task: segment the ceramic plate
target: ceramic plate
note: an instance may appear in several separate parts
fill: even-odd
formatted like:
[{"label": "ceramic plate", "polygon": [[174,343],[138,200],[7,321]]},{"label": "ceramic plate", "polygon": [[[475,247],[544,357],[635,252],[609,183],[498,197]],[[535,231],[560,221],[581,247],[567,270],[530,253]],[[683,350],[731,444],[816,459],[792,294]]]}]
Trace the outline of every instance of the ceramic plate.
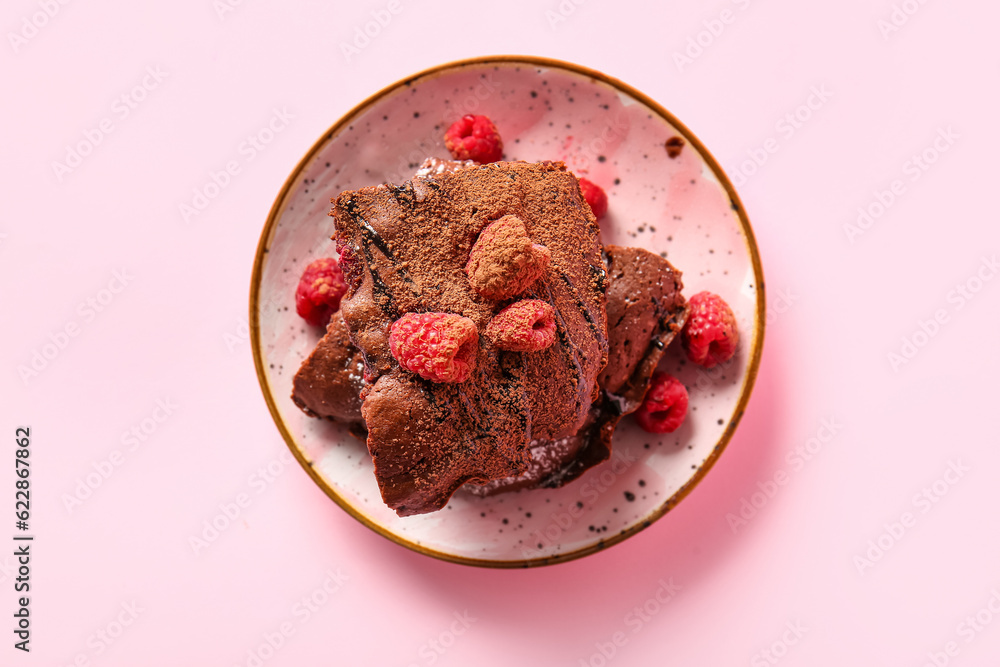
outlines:
[{"label": "ceramic plate", "polygon": [[[250,311],[253,352],[262,390],[279,430],[303,467],[334,501],[374,531],[421,553],[467,564],[502,567],[543,565],[583,556],[621,541],[651,524],[674,507],[709,470],[734,432],[752,388],[763,340],[764,298],[761,267],[749,222],[733,188],[714,159],[691,132],[656,102],[617,80],[573,64],[531,57],[501,56],[450,63],[420,73],[388,87],[358,105],[324,134],[292,172],[277,198],[262,233],[252,279]],[[670,348],[660,366],[682,380],[691,394],[688,418],[677,432],[665,435],[646,434],[627,417],[615,433],[613,458],[561,489],[524,491],[481,499],[459,491],[443,511],[400,519],[382,503],[366,446],[340,426],[305,416],[290,400],[292,378],[323,332],[304,324],[294,311],[294,290],[304,267],[315,258],[334,255],[330,198],[345,190],[408,179],[426,156],[449,157],[442,138],[449,124],[468,112],[489,115],[500,129],[507,160],[563,160],[571,170],[606,189],[610,210],[601,223],[603,243],[642,247],[666,256],[682,273],[686,297],[704,289],[722,295],[736,313],[741,339],[735,359],[710,371],[685,363],[677,343]]]}]

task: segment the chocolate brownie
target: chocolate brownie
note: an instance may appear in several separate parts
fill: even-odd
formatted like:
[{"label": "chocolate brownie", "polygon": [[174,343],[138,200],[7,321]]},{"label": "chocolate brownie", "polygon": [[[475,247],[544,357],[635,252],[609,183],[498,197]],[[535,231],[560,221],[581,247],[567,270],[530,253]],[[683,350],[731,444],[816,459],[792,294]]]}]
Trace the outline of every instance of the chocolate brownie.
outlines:
[{"label": "chocolate brownie", "polygon": [[666,347],[683,327],[688,315],[688,306],[682,294],[682,274],[664,258],[640,248],[613,246],[605,246],[604,253],[609,279],[607,312],[609,339],[609,362],[598,378],[604,393],[618,404],[623,415],[632,412],[641,404],[651,377]]},{"label": "chocolate brownie", "polygon": [[608,276],[607,305],[609,350],[608,363],[599,376],[601,395],[593,404],[584,426],[574,436],[553,440],[535,440],[531,446],[532,461],[527,471],[519,475],[478,485],[470,483],[465,488],[479,496],[534,487],[557,487],[575,479],[588,469],[610,457],[613,432],[623,416],[636,410],[641,404],[651,378],[666,348],[683,327],[688,315],[688,307],[682,293],[681,273],[665,259],[643,249],[606,246],[604,252]]},{"label": "chocolate brownie", "polygon": [[360,394],[363,384],[363,359],[360,351],[351,344],[342,314],[338,311],[331,317],[326,333],[309,356],[303,363],[293,379],[292,401],[310,416],[330,419],[351,424],[363,423]]},{"label": "chocolate brownie", "polygon": [[[687,316],[687,306],[681,294],[681,274],[665,260],[642,249],[607,246],[604,255],[608,268],[609,361],[598,378],[603,393],[593,406],[584,427],[576,434],[555,440],[533,440],[530,446],[531,460],[525,473],[479,485],[471,483],[465,487],[480,496],[538,486],[559,487],[606,458],[612,433],[620,417],[635,410],[640,403],[662,353],[683,326]],[[331,322],[327,333],[296,375],[293,399],[308,415],[363,425],[359,395],[363,387],[361,355],[348,338],[342,316],[338,312]]]},{"label": "chocolate brownie", "polygon": [[[364,356],[368,381],[362,394],[362,411],[369,433],[367,442],[384,502],[402,516],[441,509],[455,490],[470,480],[483,483],[524,473],[530,462],[529,444],[536,439],[555,440],[576,434],[584,423],[598,394],[597,377],[607,361],[608,347],[605,296],[606,272],[597,238],[596,220],[581,195],[577,179],[560,163],[500,162],[451,171],[434,169],[403,184],[375,186],[342,193],[334,202],[336,237],[349,287],[341,308],[352,340]],[[453,313],[473,320],[479,333],[479,348],[471,378],[460,383],[432,382],[402,368],[391,353],[388,341],[390,326],[404,314],[429,312]],[[545,247],[550,257],[541,276],[518,295],[500,300],[481,295],[471,284],[465,269],[473,246],[484,228],[509,215],[522,222],[531,243]],[[557,332],[554,345],[535,352],[503,351],[483,334],[494,315],[513,302],[525,299],[543,300],[554,308]]]}]

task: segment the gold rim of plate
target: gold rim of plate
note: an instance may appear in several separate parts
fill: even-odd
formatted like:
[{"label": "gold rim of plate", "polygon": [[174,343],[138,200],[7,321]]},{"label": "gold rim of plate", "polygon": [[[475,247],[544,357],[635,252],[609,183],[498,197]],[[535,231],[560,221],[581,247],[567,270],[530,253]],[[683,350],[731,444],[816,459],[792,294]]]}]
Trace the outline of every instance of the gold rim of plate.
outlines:
[{"label": "gold rim of plate", "polygon": [[[249,312],[251,342],[257,376],[266,402],[278,429],[295,458],[319,487],[345,511],[370,529],[396,543],[422,554],[443,560],[473,566],[499,568],[525,568],[566,562],[603,550],[628,538],[654,523],[680,502],[705,476],[725,449],[742,417],[757,375],[763,346],[765,315],[765,284],[757,245],[745,210],[733,186],[714,157],[694,134],[665,108],[640,91],[614,78],[593,69],[560,60],[534,56],[498,55],[452,61],[427,69],[388,85],[354,107],[328,129],[301,159],[284,184],[270,210],[257,248],[251,281]],[[265,371],[259,331],[259,293],[267,250],[278,222],[284,212],[288,197],[306,169],[323,147],[358,116],[385,96],[404,86],[456,69],[493,64],[520,65],[564,70],[600,81],[641,102],[668,122],[694,147],[709,166],[733,203],[742,228],[754,271],[757,300],[756,314],[749,362],[738,402],[721,437],[708,457],[684,485],[652,513],[629,528],[595,544],[572,551],[541,558],[497,561],[464,557],[435,550],[404,538],[371,520],[338,494],[316,470],[305,456],[281,417]]]}]

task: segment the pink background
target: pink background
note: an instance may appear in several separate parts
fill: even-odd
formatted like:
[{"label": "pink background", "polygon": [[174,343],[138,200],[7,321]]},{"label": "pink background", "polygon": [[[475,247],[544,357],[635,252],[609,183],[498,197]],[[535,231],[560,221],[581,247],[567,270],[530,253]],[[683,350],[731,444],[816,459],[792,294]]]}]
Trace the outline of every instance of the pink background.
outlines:
[{"label": "pink background", "polygon": [[[1000,654],[1000,492],[995,430],[999,281],[993,280],[1000,233],[992,210],[998,141],[996,5],[984,2],[725,0],[709,3],[506,2],[476,20],[468,3],[283,2],[208,0],[168,3],[13,1],[0,12],[4,121],[0,127],[4,205],[0,221],[0,307],[4,313],[1,434],[6,440],[3,543],[12,545],[14,429],[32,428],[32,653],[13,650],[14,547],[0,547],[0,663],[51,665],[311,665],[992,664]],[[731,446],[696,491],[653,527],[605,552],[572,563],[529,571],[481,570],[435,561],[392,544],[347,516],[293,463],[264,405],[253,369],[246,322],[250,270],[261,227],[276,193],[298,159],[335,120],[365,96],[417,70],[454,59],[493,53],[537,54],[577,62],[627,81],[665,105],[700,137],[733,177],[754,225],[768,282],[769,324],[757,388]],[[179,210],[232,160],[240,171],[189,221]],[[349,59],[340,48],[390,5],[399,12]],[[276,110],[292,117],[265,147],[251,150],[243,142],[269,125]],[[214,518],[240,512],[223,530],[197,550],[191,543]],[[65,499],[99,469],[107,475],[85,500],[68,508]],[[70,173],[57,173],[69,146],[98,143]],[[878,216],[856,228],[859,206]],[[679,587],[664,605],[663,582]]]}]

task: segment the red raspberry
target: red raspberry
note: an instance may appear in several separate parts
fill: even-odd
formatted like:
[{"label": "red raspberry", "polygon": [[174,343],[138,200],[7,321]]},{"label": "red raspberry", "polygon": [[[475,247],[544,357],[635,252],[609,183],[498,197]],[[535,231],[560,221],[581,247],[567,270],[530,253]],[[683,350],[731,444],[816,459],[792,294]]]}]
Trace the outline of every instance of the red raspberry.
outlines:
[{"label": "red raspberry", "polygon": [[446,146],[456,160],[473,160],[480,163],[488,163],[500,161],[503,156],[503,144],[497,129],[493,122],[487,116],[477,115],[465,115],[449,127],[444,136]]},{"label": "red raspberry", "polygon": [[671,433],[681,426],[686,416],[689,400],[687,390],[679,380],[664,372],[655,372],[652,377],[650,386],[641,405],[635,413],[635,419],[643,430],[652,433]]},{"label": "red raspberry", "polygon": [[581,177],[579,181],[582,194],[596,217],[599,221],[607,213],[608,207],[608,199],[604,190],[589,180]]},{"label": "red raspberry", "polygon": [[425,379],[436,382],[463,382],[469,377],[475,365],[479,347],[477,327],[471,319],[456,314],[432,312],[428,313],[407,313],[391,324],[389,340],[391,353],[401,366]]},{"label": "red raspberry", "polygon": [[532,244],[522,221],[514,215],[505,215],[485,228],[473,246],[465,269],[474,290],[486,299],[503,300],[521,293],[545,273],[551,258],[550,252],[545,246]]},{"label": "red raspberry", "polygon": [[682,339],[689,361],[707,368],[711,368],[732,358],[735,352],[739,339],[735,317],[729,305],[718,295],[704,291],[689,298],[690,313],[684,328]]},{"label": "red raspberry", "polygon": [[554,343],[556,336],[556,326],[553,307],[545,301],[537,300],[522,300],[505,308],[492,319],[486,329],[486,336],[491,339],[498,348],[511,351],[530,352],[545,349]]},{"label": "red raspberry", "polygon": [[310,324],[317,326],[326,326],[332,314],[339,309],[341,299],[347,290],[343,274],[336,259],[330,258],[321,258],[310,263],[304,271],[297,287],[295,296],[297,313]]}]

